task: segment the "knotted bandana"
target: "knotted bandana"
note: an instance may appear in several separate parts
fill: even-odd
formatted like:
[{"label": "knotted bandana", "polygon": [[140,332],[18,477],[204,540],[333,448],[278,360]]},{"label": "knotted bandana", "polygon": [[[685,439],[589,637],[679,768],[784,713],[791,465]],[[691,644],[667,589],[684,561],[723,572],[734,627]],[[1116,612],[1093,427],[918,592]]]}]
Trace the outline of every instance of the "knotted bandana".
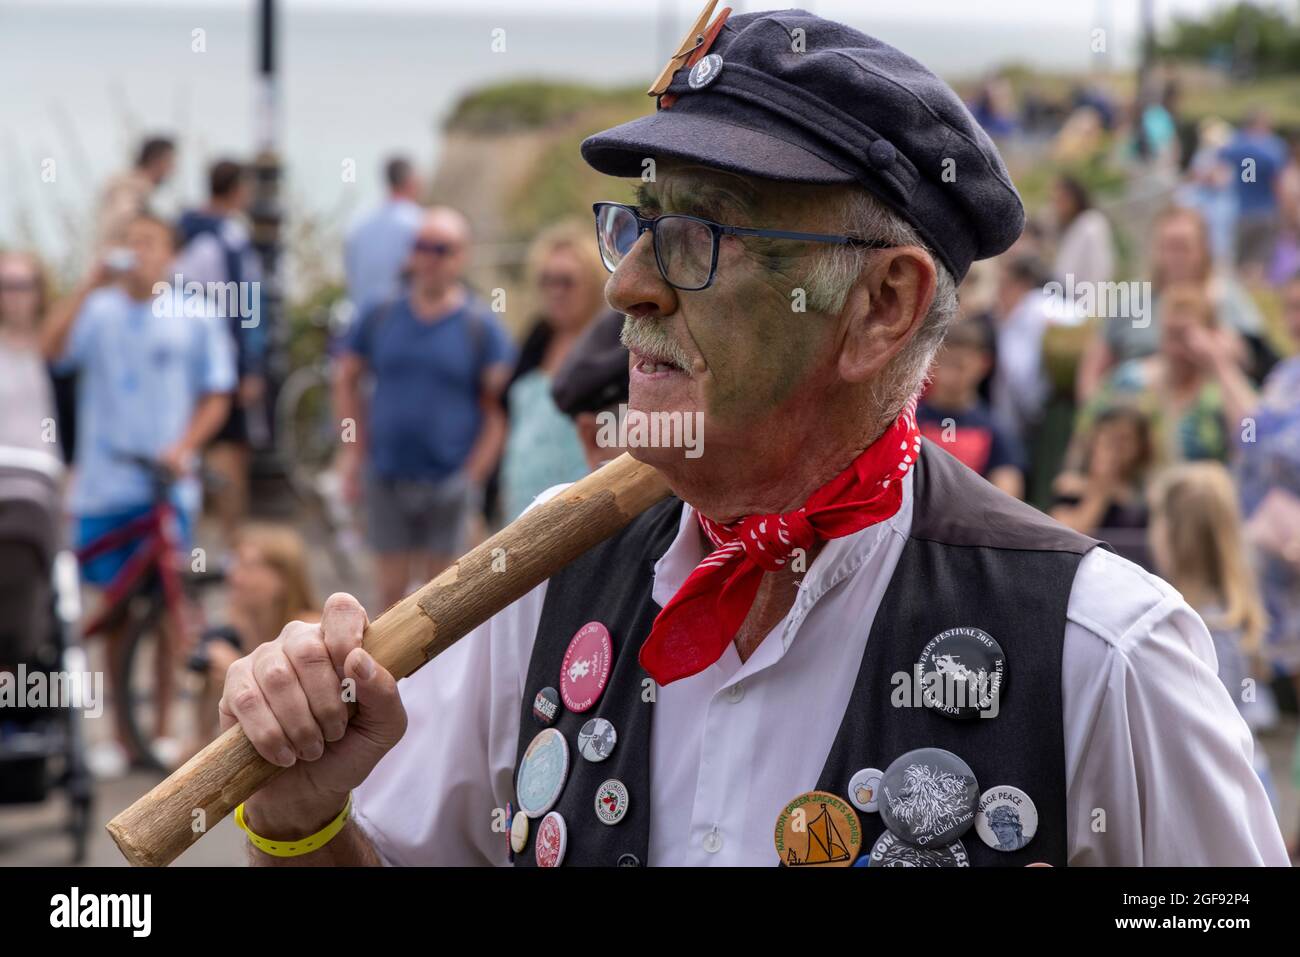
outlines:
[{"label": "knotted bandana", "polygon": [[752,605],[764,572],[781,570],[799,549],[805,555],[815,542],[846,536],[892,517],[902,504],[902,479],[918,458],[921,441],[916,422],[916,404],[913,398],[892,425],[845,469],[811,494],[803,507],[785,513],[751,515],[725,526],[697,512],[697,518],[715,550],[703,559],[658,615],[638,657],[643,667],[660,686],[695,674],[717,662],[742,625]]}]

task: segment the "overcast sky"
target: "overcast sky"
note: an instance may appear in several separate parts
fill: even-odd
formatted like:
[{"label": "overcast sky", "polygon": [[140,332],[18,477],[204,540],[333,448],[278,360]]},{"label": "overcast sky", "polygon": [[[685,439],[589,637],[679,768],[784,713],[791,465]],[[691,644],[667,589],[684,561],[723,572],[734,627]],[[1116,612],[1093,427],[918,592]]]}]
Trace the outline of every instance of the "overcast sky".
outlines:
[{"label": "overcast sky", "polygon": [[[729,4],[736,13],[798,5],[824,16],[834,17],[837,12],[851,12],[858,23],[865,14],[887,20],[914,22],[930,18],[1015,23],[1040,22],[1089,24],[1103,17],[1123,23],[1136,21],[1140,0],[950,0],[908,0],[904,4],[874,0],[806,0],[802,3],[773,0],[719,0],[719,8]],[[662,4],[684,19],[703,8],[703,0],[473,0],[473,12],[481,13],[493,10],[606,15],[614,15],[623,10],[645,11]],[[466,11],[464,0],[280,0],[292,8],[305,6],[374,9],[445,9],[453,13]],[[1154,0],[1158,19],[1163,20],[1176,13],[1200,13],[1231,0]],[[257,0],[168,0],[171,8],[212,6],[242,7],[252,5]],[[99,0],[98,5],[156,5],[160,0]],[[0,0],[0,8],[11,3],[83,3],[87,0]],[[1260,0],[1260,5],[1294,9],[1294,3],[1284,0]]]}]

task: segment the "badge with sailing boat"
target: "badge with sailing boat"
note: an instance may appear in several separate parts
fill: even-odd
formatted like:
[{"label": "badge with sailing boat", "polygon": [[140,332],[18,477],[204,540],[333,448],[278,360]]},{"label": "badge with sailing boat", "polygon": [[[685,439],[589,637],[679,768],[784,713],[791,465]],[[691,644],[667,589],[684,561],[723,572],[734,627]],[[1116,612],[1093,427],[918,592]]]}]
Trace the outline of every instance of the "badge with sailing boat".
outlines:
[{"label": "badge with sailing boat", "polygon": [[813,790],[800,795],[788,803],[777,819],[774,836],[776,849],[782,864],[795,867],[812,866],[851,866],[859,851],[862,839],[859,820],[853,808],[841,798],[828,792]]}]

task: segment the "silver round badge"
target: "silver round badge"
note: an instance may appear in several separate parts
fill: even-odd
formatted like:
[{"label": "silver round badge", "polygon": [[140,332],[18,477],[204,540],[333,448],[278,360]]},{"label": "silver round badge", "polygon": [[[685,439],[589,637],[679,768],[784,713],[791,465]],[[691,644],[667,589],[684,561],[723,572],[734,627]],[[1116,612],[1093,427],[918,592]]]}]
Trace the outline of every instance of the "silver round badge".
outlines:
[{"label": "silver round badge", "polygon": [[539,818],[551,810],[563,789],[569,766],[568,745],[562,733],[554,728],[547,728],[537,734],[526,750],[517,776],[516,789],[520,811],[531,818]]},{"label": "silver round badge", "polygon": [[723,68],[723,58],[718,54],[714,53],[707,55],[698,61],[691,69],[688,75],[688,84],[691,89],[698,90],[705,88],[715,81]]},{"label": "silver round badge", "polygon": [[602,783],[597,790],[595,797],[595,809],[596,815],[601,822],[608,825],[617,824],[627,813],[629,798],[626,786],[619,779],[609,779]]},{"label": "silver round badge", "polygon": [[849,801],[859,810],[870,813],[878,810],[879,789],[883,772],[874,768],[865,768],[855,773],[850,780],[848,791]]},{"label": "silver round badge", "polygon": [[1038,822],[1038,815],[1034,803],[1024,791],[1011,786],[998,786],[987,789],[980,797],[975,820],[976,832],[984,843],[997,851],[1012,852],[1027,846],[1036,833]]},{"label": "silver round badge", "polygon": [[586,721],[578,733],[578,745],[581,756],[591,762],[601,762],[608,758],[614,749],[617,739],[617,734],[613,725],[605,718],[596,718]]}]

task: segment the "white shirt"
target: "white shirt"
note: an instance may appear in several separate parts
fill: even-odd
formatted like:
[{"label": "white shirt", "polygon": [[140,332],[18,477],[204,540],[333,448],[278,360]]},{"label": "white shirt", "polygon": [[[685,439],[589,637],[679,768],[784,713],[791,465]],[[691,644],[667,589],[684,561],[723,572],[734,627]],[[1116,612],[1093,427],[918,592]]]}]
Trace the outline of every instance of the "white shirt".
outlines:
[{"label": "white shirt", "polygon": [[1104,214],[1094,208],[1082,211],[1070,224],[1061,236],[1053,271],[1059,280],[1064,281],[1067,275],[1072,275],[1074,284],[1109,282],[1114,272],[1114,252],[1110,225]]},{"label": "white shirt", "polygon": [[[1216,675],[1215,651],[1204,624],[1169,585],[1110,552],[1095,548],[1080,561],[1068,606],[1062,665],[1069,863],[1076,865],[1288,864],[1281,835],[1252,762],[1253,738]],[[909,473],[902,508],[891,520],[826,544],[806,574],[791,610],[743,664],[732,646],[719,662],[697,675],[658,689],[651,736],[651,794],[631,797],[650,801],[649,865],[772,865],[777,863],[772,834],[777,817],[789,799],[815,787],[845,712],[874,618],[911,528],[912,502]],[[410,722],[405,736],[354,794],[354,816],[389,864],[504,864],[507,837],[492,826],[512,796],[520,715],[529,660],[547,588],[543,583],[399,685]],[[684,506],[678,535],[654,569],[653,599],[663,605],[705,555],[692,508]]]}]

